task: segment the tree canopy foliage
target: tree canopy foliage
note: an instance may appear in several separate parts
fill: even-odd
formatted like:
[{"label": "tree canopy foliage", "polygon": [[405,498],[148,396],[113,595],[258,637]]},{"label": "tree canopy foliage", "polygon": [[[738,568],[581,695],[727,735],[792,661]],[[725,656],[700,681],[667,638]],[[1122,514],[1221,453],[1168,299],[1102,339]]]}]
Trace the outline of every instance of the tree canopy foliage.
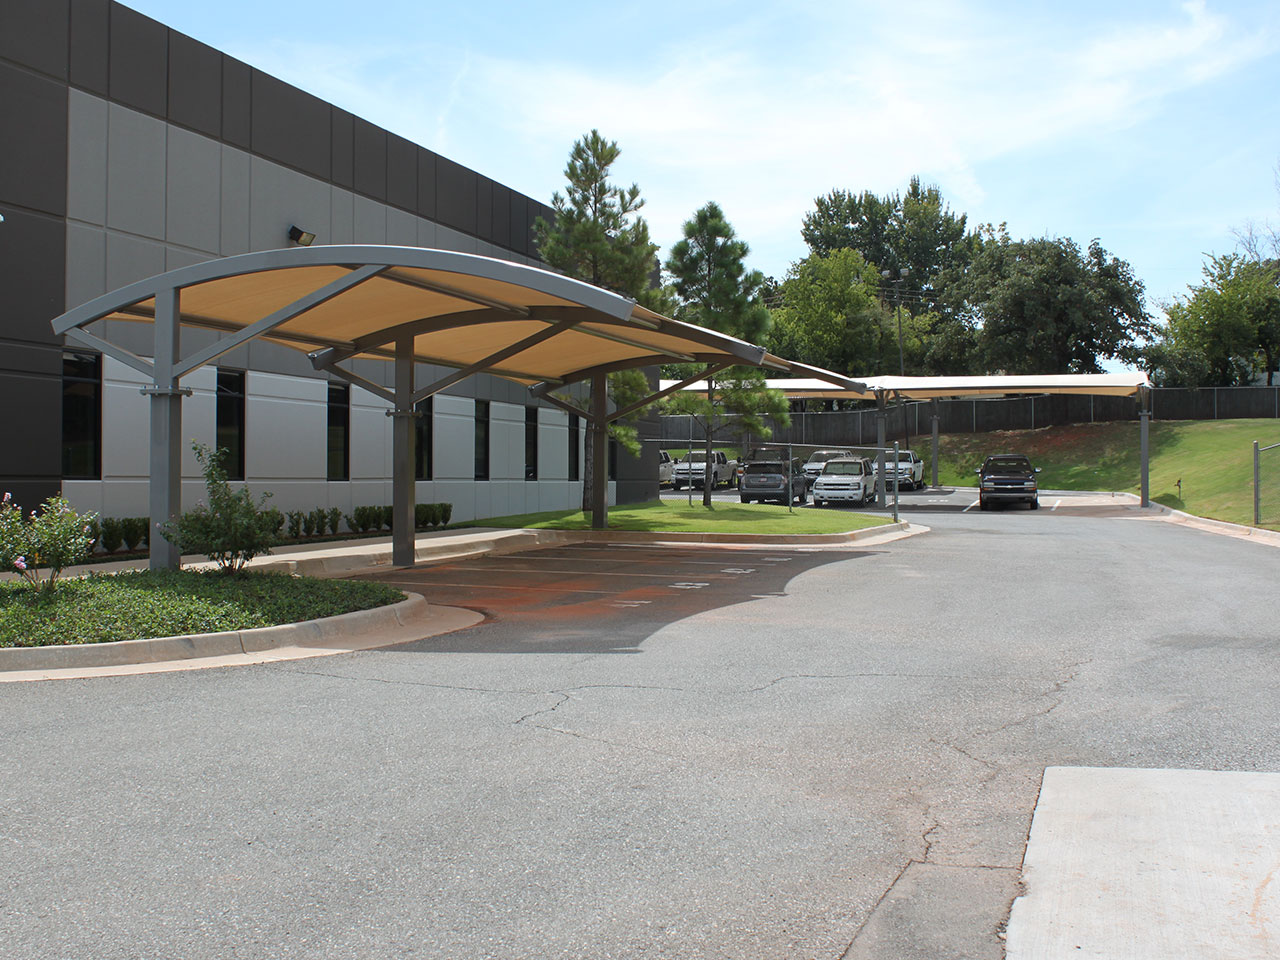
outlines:
[{"label": "tree canopy foliage", "polygon": [[1280,261],[1250,258],[1246,253],[1210,257],[1203,269],[1204,281],[1189,288],[1189,295],[1166,306],[1168,321],[1158,337],[1144,350],[1142,363],[1155,383],[1164,386],[1231,386],[1251,383],[1262,372],[1270,386],[1280,357]]},{"label": "tree canopy foliage", "polygon": [[1127,263],[1110,255],[1095,238],[1084,252],[1072,241],[1061,237],[1012,240],[1002,226],[999,230],[983,227],[970,264],[957,281],[953,294],[961,303],[975,331],[979,363],[987,370],[1013,374],[1102,372],[1102,359],[1133,359],[1141,339],[1150,334],[1150,320],[1143,306],[1143,287]]}]

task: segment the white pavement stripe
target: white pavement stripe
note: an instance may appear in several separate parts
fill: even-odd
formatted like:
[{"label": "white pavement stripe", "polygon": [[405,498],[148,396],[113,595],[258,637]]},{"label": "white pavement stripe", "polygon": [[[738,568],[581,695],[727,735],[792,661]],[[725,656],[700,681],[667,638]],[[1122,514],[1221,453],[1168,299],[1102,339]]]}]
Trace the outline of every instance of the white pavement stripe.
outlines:
[{"label": "white pavement stripe", "polygon": [[974,507],[979,505],[980,501],[979,500],[975,500],[967,506],[961,511],[962,513],[967,512]]},{"label": "white pavement stripe", "polygon": [[451,568],[455,570],[463,570],[479,572],[509,572],[527,574],[538,574],[562,576],[567,575],[590,577],[592,576],[631,577],[656,578],[668,579],[673,575],[673,571],[669,569],[663,572],[656,573],[616,572],[592,570],[540,570],[535,567],[520,567],[464,566],[458,565]]},{"label": "white pavement stripe", "polygon": [[433,581],[392,580],[379,577],[379,582],[409,586],[413,588],[422,589],[439,586],[473,589],[513,590],[564,593],[580,593],[613,596],[617,595],[617,591],[593,590],[570,588],[541,587],[518,584],[514,585]]}]

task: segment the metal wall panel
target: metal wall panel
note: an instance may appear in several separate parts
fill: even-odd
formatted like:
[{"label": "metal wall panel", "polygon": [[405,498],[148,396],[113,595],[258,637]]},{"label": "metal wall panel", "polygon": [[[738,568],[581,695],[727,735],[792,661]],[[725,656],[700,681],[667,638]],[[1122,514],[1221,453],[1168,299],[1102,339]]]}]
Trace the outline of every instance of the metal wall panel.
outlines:
[{"label": "metal wall panel", "polygon": [[223,140],[232,145],[246,150],[250,148],[252,140],[252,70],[248,65],[224,54],[222,61],[221,80],[222,84],[221,133]]},{"label": "metal wall panel", "polygon": [[0,59],[7,59],[62,80],[67,79],[68,69],[69,8],[68,0],[6,0],[0,7]]},{"label": "metal wall panel", "polygon": [[166,158],[167,126],[164,122],[112,102],[109,107],[107,178],[107,224],[109,228],[160,240],[165,237],[164,189]]},{"label": "metal wall panel", "polygon": [[263,72],[255,69],[252,73],[251,90],[251,144],[253,152],[324,180],[331,178],[331,105]]},{"label": "metal wall panel", "polygon": [[164,25],[120,4],[113,4],[110,12],[108,82],[109,95],[112,100],[135,108],[157,117],[166,117],[168,110],[168,29]]},{"label": "metal wall panel", "polygon": [[222,129],[222,109],[223,91],[222,76],[223,56],[220,52],[181,33],[169,31],[168,84],[168,116],[171,122],[193,129],[210,137],[220,138]]},{"label": "metal wall panel", "polygon": [[388,134],[386,140],[386,164],[387,174],[386,199],[388,203],[405,211],[416,211],[418,196],[418,146],[412,142],[393,134]]},{"label": "metal wall panel", "polygon": [[105,99],[71,88],[68,93],[67,218],[102,226],[106,225],[108,151],[109,105]]},{"label": "metal wall panel", "polygon": [[108,95],[109,23],[109,6],[107,0],[71,0],[70,5],[69,79],[72,84],[104,97]]},{"label": "metal wall panel", "polygon": [[351,188],[354,184],[354,118],[351,114],[334,106],[331,111],[331,137],[332,167],[331,174],[333,183],[342,187]]},{"label": "metal wall panel", "polygon": [[[68,113],[67,88],[63,84],[27,73],[18,68],[0,63],[0,129],[6,133],[6,147],[0,150],[0,201],[61,216],[66,212],[67,133]],[[20,148],[14,148],[14,137],[20,139]]]},{"label": "metal wall panel", "polygon": [[166,241],[200,250],[216,256],[221,248],[221,213],[222,145],[217,141],[193,132],[171,127],[168,132],[165,190]]},{"label": "metal wall panel", "polygon": [[385,201],[387,197],[387,132],[367,121],[357,117],[354,121],[354,188],[356,192],[379,201]]}]

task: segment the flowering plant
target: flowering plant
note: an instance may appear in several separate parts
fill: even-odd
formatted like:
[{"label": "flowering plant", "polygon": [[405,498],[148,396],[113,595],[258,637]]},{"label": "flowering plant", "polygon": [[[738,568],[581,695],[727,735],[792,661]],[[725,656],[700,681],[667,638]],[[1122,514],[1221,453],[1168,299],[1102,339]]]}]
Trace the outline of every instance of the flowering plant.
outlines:
[{"label": "flowering plant", "polygon": [[[34,587],[52,590],[62,569],[88,557],[94,542],[92,528],[96,513],[78,514],[64,498],[56,496],[48,498],[39,509],[25,516],[8,492],[0,502],[0,570],[15,570]],[[43,567],[49,568],[48,578],[42,578],[39,571]]]}]

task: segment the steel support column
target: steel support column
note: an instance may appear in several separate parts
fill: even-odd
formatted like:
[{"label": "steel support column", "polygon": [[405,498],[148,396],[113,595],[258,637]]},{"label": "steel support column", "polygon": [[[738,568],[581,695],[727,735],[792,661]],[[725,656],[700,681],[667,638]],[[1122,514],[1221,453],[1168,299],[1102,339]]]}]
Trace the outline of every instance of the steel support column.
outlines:
[{"label": "steel support column", "polygon": [[181,475],[182,397],[184,392],[179,386],[175,370],[180,354],[179,307],[179,292],[175,287],[158,292],[154,328],[154,384],[142,392],[150,396],[149,566],[152,570],[177,569],[181,565],[178,547],[163,536],[163,524],[176,518],[181,512]]},{"label": "steel support column", "polygon": [[886,398],[885,393],[878,390],[876,394],[877,404],[877,462],[878,466],[877,479],[877,506],[881,509],[887,508],[887,482],[885,449],[887,430],[887,421]]},{"label": "steel support column", "polygon": [[592,509],[592,528],[600,530],[607,529],[608,452],[607,447],[607,374],[597,373],[591,377],[591,412],[588,420],[593,460],[593,467],[591,499]]},{"label": "steel support column", "polygon": [[931,487],[938,488],[939,460],[939,408],[937,398],[932,398],[931,403],[931,432],[932,436],[931,453]]},{"label": "steel support column", "polygon": [[413,567],[415,559],[414,527],[415,523],[415,498],[414,452],[415,434],[413,337],[404,336],[396,340],[394,379],[395,405],[390,414],[393,418],[393,495],[392,562],[396,567]]},{"label": "steel support column", "polygon": [[1149,447],[1150,389],[1144,388],[1139,390],[1138,399],[1140,406],[1140,480],[1141,506],[1146,507],[1150,505],[1149,494]]}]

